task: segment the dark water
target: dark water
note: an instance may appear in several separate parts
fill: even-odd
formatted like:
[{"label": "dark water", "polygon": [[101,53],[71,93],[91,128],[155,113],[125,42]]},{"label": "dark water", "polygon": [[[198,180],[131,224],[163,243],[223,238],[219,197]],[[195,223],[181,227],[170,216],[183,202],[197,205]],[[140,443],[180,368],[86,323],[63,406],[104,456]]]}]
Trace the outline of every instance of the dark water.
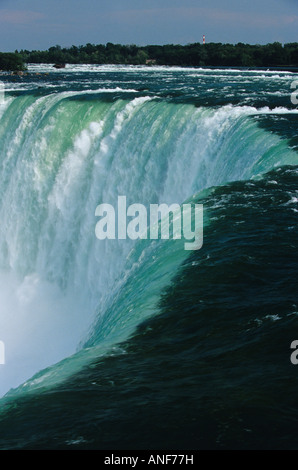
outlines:
[{"label": "dark water", "polygon": [[[237,116],[224,109],[224,118],[210,121],[210,125],[217,127],[216,139],[222,139],[218,147],[213,139],[214,155],[208,153],[194,180],[183,174],[183,162],[194,159],[195,148],[190,146],[178,161],[184,200],[195,193],[194,202],[203,203],[207,215],[202,249],[186,253],[178,264],[171,264],[172,248],[162,257],[159,251],[153,252],[157,261],[149,271],[149,259],[144,262],[139,271],[133,271],[97,320],[84,347],[87,354],[107,339],[112,338],[106,353],[92,355],[80,368],[59,381],[60,368],[53,367],[53,381],[39,388],[30,383],[3,398],[0,416],[0,449],[174,450],[245,449],[297,449],[298,409],[296,397],[298,388],[297,367],[291,363],[291,342],[297,339],[298,317],[297,276],[298,272],[297,235],[298,196],[297,115],[286,94],[288,83],[284,85],[284,96],[270,94],[279,91],[283,79],[277,84],[267,76],[262,82],[259,71],[253,81],[245,73],[239,72],[238,82],[228,71],[205,72],[201,96],[190,87],[198,79],[194,70],[183,90],[181,74],[178,70],[168,77],[170,84],[162,86],[166,73],[157,69],[141,80],[136,71],[129,80],[142,82],[152,93],[159,93],[158,115],[166,121],[173,98],[177,106],[183,106],[192,100],[195,109],[200,109],[201,103],[215,110],[230,103],[240,108]],[[149,274],[153,271],[156,279],[162,278],[162,266],[167,272],[166,280],[155,297],[154,283]],[[230,90],[236,97],[227,97],[223,90],[221,74],[230,80]],[[143,135],[134,123],[135,140],[144,145]],[[167,143],[160,152],[170,161],[171,148]],[[256,112],[243,117],[243,106],[256,108]],[[161,126],[159,135],[151,134],[152,145],[162,140]],[[166,127],[175,139],[177,123]],[[108,75],[112,84],[121,84],[115,77]],[[151,314],[145,312],[152,297]],[[225,123],[231,119],[235,125],[225,128]],[[112,96],[116,103],[119,98],[116,91]],[[154,119],[146,107],[147,119]],[[211,162],[220,154],[215,167]],[[258,112],[266,104],[268,111]],[[193,130],[188,130],[188,138],[193,135]],[[126,331],[126,324],[135,326]],[[128,333],[117,336],[122,329]],[[201,183],[194,186],[199,176]],[[130,191],[135,191],[132,181]]]}]

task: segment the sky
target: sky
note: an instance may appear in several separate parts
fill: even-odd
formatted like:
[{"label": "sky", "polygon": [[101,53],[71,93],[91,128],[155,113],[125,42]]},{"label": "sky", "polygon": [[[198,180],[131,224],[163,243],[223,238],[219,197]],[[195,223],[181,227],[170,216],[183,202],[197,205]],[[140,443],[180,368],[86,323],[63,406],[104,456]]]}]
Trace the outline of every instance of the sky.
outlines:
[{"label": "sky", "polygon": [[23,49],[34,50],[44,50],[58,44],[64,47],[84,45],[88,43],[99,44],[113,43],[142,45],[155,44],[185,44],[202,41],[203,33],[206,37],[206,42],[265,44],[277,41],[283,43],[298,42],[298,0],[129,0],[0,0],[0,51],[5,52]]}]

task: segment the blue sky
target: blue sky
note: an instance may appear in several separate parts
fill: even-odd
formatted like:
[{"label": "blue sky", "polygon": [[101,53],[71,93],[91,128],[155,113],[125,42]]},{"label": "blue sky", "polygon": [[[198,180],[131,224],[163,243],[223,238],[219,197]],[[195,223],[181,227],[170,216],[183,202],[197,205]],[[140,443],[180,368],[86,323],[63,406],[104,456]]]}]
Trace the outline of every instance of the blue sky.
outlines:
[{"label": "blue sky", "polygon": [[43,50],[57,44],[67,47],[73,45],[83,45],[89,42],[95,44],[111,42],[115,43],[144,45],[149,44],[164,44],[168,43],[183,44],[201,41],[204,33],[208,42],[239,43],[263,44],[276,41],[283,42],[298,42],[298,0],[142,0],[50,0],[46,1],[36,0],[0,0],[0,51],[13,51],[17,49],[38,49]]}]

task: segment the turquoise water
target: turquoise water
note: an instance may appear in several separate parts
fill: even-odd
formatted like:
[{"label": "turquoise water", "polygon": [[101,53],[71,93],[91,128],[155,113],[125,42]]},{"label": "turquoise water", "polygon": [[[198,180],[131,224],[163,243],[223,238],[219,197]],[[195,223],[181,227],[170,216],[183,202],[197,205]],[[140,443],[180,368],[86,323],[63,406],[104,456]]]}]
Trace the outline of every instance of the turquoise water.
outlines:
[{"label": "turquoise water", "polygon": [[[5,344],[6,365],[0,367],[0,388],[2,407],[0,418],[0,448],[174,449],[295,447],[295,424],[298,417],[295,402],[296,370],[290,361],[290,344],[295,338],[297,315],[295,280],[297,273],[297,108],[291,102],[291,84],[298,76],[288,71],[192,69],[158,67],[76,66],[57,71],[49,66],[29,66],[29,74],[22,77],[1,76],[5,86],[5,99],[0,108],[1,171],[0,176],[0,338]],[[102,202],[116,206],[118,195],[126,195],[128,204],[182,204],[187,201],[204,204],[204,245],[198,252],[185,252],[183,240],[97,240],[95,209]]]}]

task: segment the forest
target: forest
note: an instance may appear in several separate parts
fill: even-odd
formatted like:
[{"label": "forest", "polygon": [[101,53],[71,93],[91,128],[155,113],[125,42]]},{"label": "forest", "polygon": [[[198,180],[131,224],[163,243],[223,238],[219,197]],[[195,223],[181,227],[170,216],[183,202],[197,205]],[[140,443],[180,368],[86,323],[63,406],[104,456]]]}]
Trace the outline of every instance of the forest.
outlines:
[{"label": "forest", "polygon": [[298,67],[298,43],[282,44],[278,42],[265,45],[253,45],[241,43],[235,44],[209,43],[205,44],[197,43],[182,45],[151,45],[143,46],[114,44],[109,42],[105,44],[94,45],[89,43],[85,45],[68,47],[54,46],[44,51],[36,50],[30,51],[22,49],[13,53],[0,53],[0,70],[24,70],[25,64],[32,63],[65,64],[113,64],[152,65],[207,66],[252,67]]},{"label": "forest", "polygon": [[0,71],[24,71],[26,68],[24,61],[20,54],[14,53],[0,53]]},{"label": "forest", "polygon": [[298,43],[291,43],[283,45],[278,42],[265,45],[254,45],[239,43],[235,45],[218,43],[210,43],[204,44],[196,43],[185,45],[153,45],[143,46],[114,44],[109,42],[105,45],[87,44],[83,46],[73,46],[66,48],[57,45],[50,48],[46,51],[27,51],[22,49],[19,53],[25,63],[63,63],[80,64],[84,63],[97,64],[133,64],[138,65],[147,64],[193,66],[232,66],[253,67],[298,66]]}]

